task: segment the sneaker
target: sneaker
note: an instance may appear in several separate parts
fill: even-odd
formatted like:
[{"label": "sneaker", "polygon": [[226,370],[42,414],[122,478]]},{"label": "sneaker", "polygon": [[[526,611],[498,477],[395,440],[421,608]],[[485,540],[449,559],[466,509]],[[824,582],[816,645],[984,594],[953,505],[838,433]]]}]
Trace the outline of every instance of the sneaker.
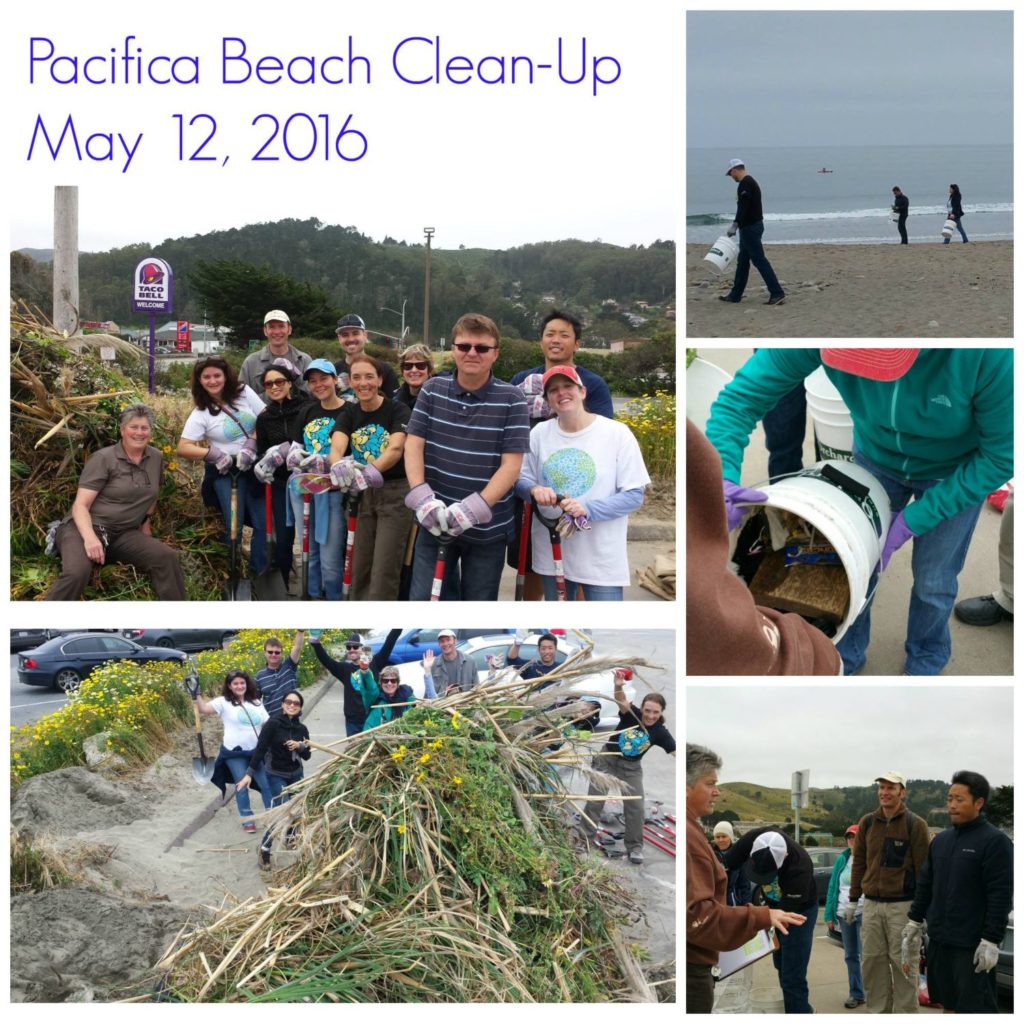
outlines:
[{"label": "sneaker", "polygon": [[270,847],[260,844],[258,860],[259,866],[262,870],[269,870],[271,866],[271,851]]},{"label": "sneaker", "polygon": [[852,1009],[864,1004],[865,1000],[862,998],[851,997],[844,1002],[844,1008]]},{"label": "sneaker", "polygon": [[629,859],[632,864],[644,864],[644,855],[642,849],[631,849],[629,852]]},{"label": "sneaker", "polygon": [[764,304],[772,306],[775,305],[783,304],[785,300],[785,295],[781,295],[779,296],[770,296],[768,300]]},{"label": "sneaker", "polygon": [[720,295],[718,297],[720,301],[732,303],[737,303],[741,300],[733,298],[729,295]]},{"label": "sneaker", "polygon": [[954,608],[954,614],[960,621],[973,626],[992,626],[1004,620],[1013,621],[1013,614],[1008,612],[1000,606],[993,596],[989,595],[964,600],[957,603]]},{"label": "sneaker", "polygon": [[243,831],[247,833],[252,834],[256,832],[256,825],[254,821],[246,819],[242,823],[242,827]]}]

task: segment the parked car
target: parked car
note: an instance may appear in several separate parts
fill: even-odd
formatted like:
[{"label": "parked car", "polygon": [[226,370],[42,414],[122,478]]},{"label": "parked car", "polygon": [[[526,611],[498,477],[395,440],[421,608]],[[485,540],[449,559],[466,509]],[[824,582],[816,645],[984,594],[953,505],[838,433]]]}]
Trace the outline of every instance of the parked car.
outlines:
[{"label": "parked car", "polygon": [[226,642],[237,636],[237,630],[221,628],[177,629],[172,628],[152,629],[124,629],[120,631],[123,636],[143,646],[156,646],[168,648],[172,647],[184,651],[197,651],[222,648]]},{"label": "parked car", "polygon": [[[551,689],[552,694],[593,695],[596,703],[600,704],[600,719],[599,728],[609,730],[618,726],[618,710],[612,696],[614,684],[613,672],[606,671],[580,678],[568,684],[559,684]],[[489,659],[494,659],[500,667],[506,664],[509,648],[514,644],[514,633],[500,632],[465,639],[457,644],[457,649],[474,661],[480,682],[486,680],[491,670]],[[424,672],[421,660],[397,664],[401,681],[410,686],[418,699],[424,696]],[[519,656],[526,662],[538,657],[537,645],[541,634],[533,633],[521,644]],[[580,649],[580,644],[559,635],[556,665]],[[634,684],[627,681],[624,691],[628,700],[635,703],[636,695]]]},{"label": "parked car", "polygon": [[23,684],[56,688],[68,692],[74,691],[95,668],[110,661],[129,660],[137,662],[158,661],[186,661],[186,652],[177,649],[161,647],[145,647],[125,638],[105,632],[94,631],[56,637],[18,655],[18,680]]},{"label": "parked car", "polygon": [[44,629],[12,629],[10,637],[10,653],[15,653],[35,647],[51,638],[54,632]]},{"label": "parked car", "polygon": [[845,848],[831,847],[807,847],[806,850],[814,867],[814,877],[818,892],[818,903],[824,905],[827,895],[828,887],[834,864]]},{"label": "parked car", "polygon": [[[428,629],[408,629],[402,632],[395,644],[389,659],[391,665],[420,660],[428,649],[432,649],[435,654],[439,653],[438,635],[442,627]],[[514,634],[514,629],[453,629],[458,642],[480,636],[491,636],[502,633]],[[366,644],[376,654],[383,645],[389,631],[387,628],[370,630],[364,637]]]},{"label": "parked car", "polygon": [[1010,911],[1008,926],[999,948],[999,960],[995,969],[997,988],[1012,996],[1013,990],[1014,946],[1014,912]]}]

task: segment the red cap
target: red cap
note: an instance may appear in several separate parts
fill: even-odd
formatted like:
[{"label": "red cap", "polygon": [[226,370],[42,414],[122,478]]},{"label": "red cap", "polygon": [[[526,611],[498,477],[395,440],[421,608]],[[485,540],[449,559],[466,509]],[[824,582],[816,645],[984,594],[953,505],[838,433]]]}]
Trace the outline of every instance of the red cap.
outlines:
[{"label": "red cap", "polygon": [[906,374],[918,356],[920,349],[888,349],[824,348],[820,350],[821,361],[829,367],[861,377],[882,382],[892,382]]},{"label": "red cap", "polygon": [[859,824],[854,824],[848,827],[844,835],[855,834],[859,831]]},{"label": "red cap", "polygon": [[546,394],[549,381],[556,376],[564,376],[580,387],[584,386],[575,368],[569,365],[556,365],[547,370],[544,374],[542,380],[542,393]]}]

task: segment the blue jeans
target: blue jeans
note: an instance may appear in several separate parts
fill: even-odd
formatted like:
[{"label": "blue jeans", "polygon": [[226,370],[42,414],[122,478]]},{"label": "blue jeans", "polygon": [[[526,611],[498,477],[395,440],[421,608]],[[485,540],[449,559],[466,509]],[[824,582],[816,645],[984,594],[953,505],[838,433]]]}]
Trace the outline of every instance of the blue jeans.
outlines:
[{"label": "blue jeans", "polygon": [[[579,583],[566,579],[566,600],[571,601],[576,600],[577,592],[577,587],[582,587],[585,601],[622,601],[624,587],[619,586],[599,585],[583,583]],[[557,588],[554,576],[541,575],[545,601],[557,601]]]},{"label": "blue jeans", "polygon": [[[269,794],[271,798],[271,806],[276,808],[291,799],[291,793],[284,794],[283,789],[302,778],[302,773],[295,779],[290,781],[269,772],[265,772],[269,787]],[[271,846],[270,833],[268,829],[262,837],[261,844],[263,849],[270,850]]]},{"label": "blue jeans", "polygon": [[[905,644],[905,672],[909,675],[938,675],[949,661],[951,654],[949,620],[957,595],[957,583],[981,508],[981,504],[965,509],[949,520],[945,520],[912,541],[912,561],[913,583],[911,592]],[[894,476],[855,449],[854,462],[868,469],[882,484],[889,497],[893,517],[911,501],[942,482],[935,480],[908,480]],[[870,638],[870,619],[871,605],[870,601],[837,645],[846,675],[853,675],[863,667]],[[869,593],[874,590],[878,577],[877,569],[868,581]]]},{"label": "blue jeans", "polygon": [[813,942],[814,928],[818,913],[817,901],[800,908],[797,912],[806,916],[807,920],[801,926],[789,926],[789,935],[776,931],[780,948],[773,953],[773,962],[777,970],[784,1000],[784,1013],[814,1013],[809,1001],[809,991],[807,981],[807,970]]},{"label": "blue jeans", "polygon": [[[263,765],[250,771],[249,764],[253,751],[238,751],[233,753],[222,746],[220,753],[221,758],[227,766],[236,784],[247,773],[259,785],[264,806],[268,811],[272,805],[271,787]],[[250,800],[249,787],[241,790],[236,789],[235,794],[236,804],[241,817],[253,816]]]},{"label": "blue jeans", "polygon": [[[345,542],[347,528],[341,492],[332,490],[322,495],[311,495],[309,525],[310,534],[309,545],[308,593],[315,597],[325,596],[327,600],[341,601]],[[303,509],[303,497],[288,488],[296,536],[301,537]],[[317,520],[318,511],[322,513],[326,509],[326,533],[323,524]],[[324,538],[321,542],[316,541],[317,534]]]},{"label": "blue jeans", "polygon": [[803,468],[803,445],[806,427],[807,412],[805,387],[802,382],[780,399],[774,408],[763,417],[762,425],[769,454],[768,469],[770,481],[774,482],[781,476],[798,472]]},{"label": "blue jeans", "polygon": [[863,1000],[865,996],[862,981],[860,961],[861,951],[861,941],[860,937],[861,917],[857,915],[853,924],[849,924],[841,917],[838,922],[843,942],[845,956],[844,956],[848,974],[849,998]]},{"label": "blue jeans", "polygon": [[[243,525],[253,526],[253,532],[250,549],[250,569],[253,574],[260,572],[266,565],[265,519],[261,507],[254,504],[252,487],[253,477],[251,472],[238,474],[237,520],[237,541],[241,542]],[[207,480],[212,486],[224,519],[223,542],[230,545],[231,500],[232,482],[230,474],[220,474],[212,466],[206,465]]]},{"label": "blue jeans", "polygon": [[[272,521],[275,546],[274,553],[274,562],[286,584],[291,571],[293,554],[292,550],[295,532],[294,527],[287,523],[286,505],[288,500],[286,483],[275,480],[271,486]],[[260,572],[264,570],[269,552],[266,548],[265,539],[265,485],[254,478],[251,495],[252,508],[259,511],[259,526],[255,528],[264,535],[263,559],[254,571]]]},{"label": "blue jeans", "polygon": [[[471,544],[460,538],[456,538],[447,545],[447,555],[441,595],[441,601],[496,601],[505,561],[506,544],[504,540],[481,544]],[[429,600],[439,545],[437,538],[422,528],[418,533],[414,551],[409,600]]]},{"label": "blue jeans", "polygon": [[738,228],[739,246],[734,282],[729,297],[732,301],[739,301],[746,287],[751,263],[756,267],[772,297],[784,297],[784,292],[764,252],[761,240],[764,232],[763,220],[755,224]]}]

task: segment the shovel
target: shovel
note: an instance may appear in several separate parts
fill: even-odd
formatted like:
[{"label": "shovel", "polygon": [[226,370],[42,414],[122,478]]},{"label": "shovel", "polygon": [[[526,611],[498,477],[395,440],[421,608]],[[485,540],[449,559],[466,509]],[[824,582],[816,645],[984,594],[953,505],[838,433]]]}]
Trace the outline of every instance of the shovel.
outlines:
[{"label": "shovel", "polygon": [[[552,518],[544,515],[534,502],[534,513],[539,521],[548,530],[551,546],[557,597],[557,601],[567,601],[567,589],[562,557],[561,538],[556,528],[561,515],[561,509],[557,510],[559,514]],[[556,501],[560,503],[564,499],[564,495],[556,495]]]},{"label": "shovel", "polygon": [[524,503],[522,515],[522,525],[520,535],[514,601],[519,602],[524,600],[525,583],[527,570],[528,549],[530,540],[530,524],[532,509],[532,503]]},{"label": "shovel", "polygon": [[[193,671],[186,679],[186,686],[193,700],[193,706],[196,736],[198,742],[199,756],[192,759],[192,771],[194,779],[201,784],[210,782],[214,773],[215,759],[208,757],[205,753],[198,708],[195,702],[199,688],[199,681]],[[188,685],[191,679],[192,685]]]},{"label": "shovel", "polygon": [[254,587],[260,600],[267,601],[283,601],[288,599],[287,589],[280,570],[274,563],[275,547],[275,538],[272,501],[272,484],[268,482],[265,486],[265,520],[267,563],[264,569],[254,580]]},{"label": "shovel", "polygon": [[238,557],[240,544],[238,536],[239,524],[238,496],[240,471],[234,466],[230,469],[231,479],[230,512],[230,541],[229,545],[230,571],[229,583],[224,595],[224,600],[233,601],[251,601],[251,584],[249,580],[241,579],[238,562]]},{"label": "shovel", "polygon": [[361,494],[357,492],[348,496],[345,502],[347,515],[347,526],[346,547],[343,572],[343,583],[342,600],[351,600],[352,571],[354,558],[354,549],[358,510]]}]

